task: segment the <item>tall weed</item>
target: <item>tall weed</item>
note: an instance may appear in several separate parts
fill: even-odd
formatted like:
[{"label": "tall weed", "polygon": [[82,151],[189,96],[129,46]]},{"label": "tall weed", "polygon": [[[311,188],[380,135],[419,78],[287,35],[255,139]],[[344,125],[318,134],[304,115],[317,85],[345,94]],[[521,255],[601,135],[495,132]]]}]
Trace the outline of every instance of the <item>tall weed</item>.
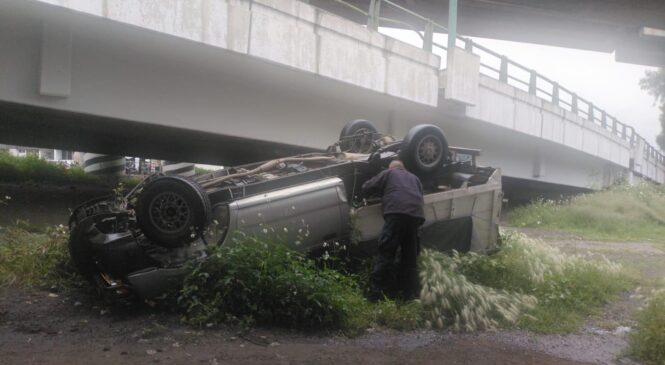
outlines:
[{"label": "tall weed", "polygon": [[531,239],[522,234],[508,234],[503,236],[503,245],[496,254],[488,256],[471,253],[463,255],[455,253],[450,257],[434,252],[426,252],[423,258],[422,275],[423,290],[421,296],[429,320],[439,328],[449,323],[457,330],[491,329],[504,325],[517,325],[540,332],[571,332],[578,329],[584,317],[621,291],[627,289],[630,284],[623,274],[622,267],[603,258],[593,258],[577,255],[564,255],[556,249],[540,241]]}]

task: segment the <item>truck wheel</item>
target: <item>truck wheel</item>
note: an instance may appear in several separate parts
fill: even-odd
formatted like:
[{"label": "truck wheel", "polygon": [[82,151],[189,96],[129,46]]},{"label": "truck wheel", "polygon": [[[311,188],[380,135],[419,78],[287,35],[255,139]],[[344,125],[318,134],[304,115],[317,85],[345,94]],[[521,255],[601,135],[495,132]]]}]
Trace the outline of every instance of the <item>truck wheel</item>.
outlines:
[{"label": "truck wheel", "polygon": [[416,173],[425,174],[431,173],[437,171],[442,165],[448,157],[448,144],[445,136],[442,130],[435,125],[423,124],[411,128],[403,140],[400,152],[400,158],[408,169]]},{"label": "truck wheel", "polygon": [[144,187],[136,204],[136,214],[137,224],[145,235],[156,244],[168,247],[179,247],[191,242],[201,235],[211,219],[211,205],[208,196],[198,184],[180,176],[163,176],[157,178]]},{"label": "truck wheel", "polygon": [[340,146],[343,152],[360,153],[371,153],[372,143],[378,136],[378,132],[371,122],[360,119],[358,120],[350,121],[345,125],[340,134]]}]

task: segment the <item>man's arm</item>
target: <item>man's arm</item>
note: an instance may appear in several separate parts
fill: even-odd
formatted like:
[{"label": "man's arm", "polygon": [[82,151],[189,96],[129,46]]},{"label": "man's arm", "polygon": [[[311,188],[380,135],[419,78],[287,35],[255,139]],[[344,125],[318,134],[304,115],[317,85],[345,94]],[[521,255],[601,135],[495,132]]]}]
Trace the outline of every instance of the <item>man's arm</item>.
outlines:
[{"label": "man's arm", "polygon": [[362,187],[362,191],[363,195],[367,197],[374,196],[382,196],[386,180],[390,170],[384,170],[369,180],[364,183]]}]

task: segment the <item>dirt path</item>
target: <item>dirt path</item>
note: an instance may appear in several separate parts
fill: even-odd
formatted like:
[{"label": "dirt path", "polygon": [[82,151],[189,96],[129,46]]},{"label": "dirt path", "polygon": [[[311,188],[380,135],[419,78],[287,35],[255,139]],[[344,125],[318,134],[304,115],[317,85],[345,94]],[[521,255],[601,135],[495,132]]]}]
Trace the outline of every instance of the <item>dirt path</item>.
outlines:
[{"label": "dirt path", "polygon": [[453,364],[580,364],[498,341],[488,336],[461,336],[429,331],[418,331],[407,333],[383,330],[376,330],[356,339],[331,336],[309,336],[305,334],[280,330],[258,330],[250,334],[240,335],[227,328],[197,330],[180,324],[177,316],[168,313],[128,312],[109,312],[79,293],[55,294],[44,291],[29,291],[18,289],[1,289],[0,294],[0,358],[3,364],[146,364],[150,363],[173,364],[183,363],[196,364],[333,364],[359,363],[378,364],[439,364],[443,362]]},{"label": "dirt path", "polygon": [[600,364],[630,364],[635,363],[624,355],[628,347],[628,336],[635,326],[635,315],[643,300],[643,295],[659,282],[665,279],[665,242],[616,242],[585,240],[576,235],[540,229],[508,228],[542,240],[566,253],[573,254],[587,254],[598,256],[602,255],[612,261],[620,263],[628,270],[631,275],[640,280],[644,286],[636,288],[610,303],[599,313],[588,318],[580,334],[564,335],[536,335],[523,331],[502,331],[491,337],[495,340],[563,358]]},{"label": "dirt path", "polygon": [[[228,328],[209,328],[198,330],[181,324],[177,315],[143,309],[110,309],[94,300],[92,296],[75,291],[64,293],[51,293],[46,290],[0,289],[0,364],[146,364],[150,363],[169,364],[265,364],[298,364],[357,363],[380,364],[439,363],[462,364],[569,364],[592,363],[601,364],[632,363],[620,356],[627,346],[627,333],[634,325],[632,319],[641,299],[634,293],[629,293],[606,307],[600,314],[590,317],[581,333],[572,335],[537,335],[524,331],[504,331],[462,335],[422,330],[405,333],[376,328],[360,338],[352,339],[331,335],[312,335],[281,330],[260,329],[250,334],[241,335]],[[627,266],[638,275],[655,281],[665,277],[665,244],[630,242],[599,242],[582,240],[574,236],[539,230],[522,230],[529,235],[541,238],[567,252],[602,254]]]}]

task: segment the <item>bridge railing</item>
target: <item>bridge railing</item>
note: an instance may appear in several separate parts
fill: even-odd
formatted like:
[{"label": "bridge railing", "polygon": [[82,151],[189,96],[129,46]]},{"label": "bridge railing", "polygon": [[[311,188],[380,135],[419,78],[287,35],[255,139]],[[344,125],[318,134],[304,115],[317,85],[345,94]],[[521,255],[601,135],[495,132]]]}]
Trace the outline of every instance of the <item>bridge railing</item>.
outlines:
[{"label": "bridge railing", "polygon": [[[456,41],[457,46],[477,55],[481,58],[481,74],[513,86],[554,104],[595,124],[614,135],[629,142],[633,148],[637,146],[638,140],[643,140],[645,148],[644,155],[665,167],[665,155],[658,149],[654,147],[638,134],[632,126],[623,123],[606,111],[597,107],[590,101],[580,96],[568,88],[528,67],[523,65],[468,38],[458,37]],[[398,25],[413,31],[421,38],[423,49],[430,52],[437,48],[447,51],[447,46],[434,41],[435,32],[448,33],[448,28],[426,17],[416,13],[390,0],[370,0],[368,12],[343,0],[332,0],[337,3],[367,17],[367,28],[377,30],[381,24],[390,25]],[[386,6],[412,19],[411,22],[381,17],[381,9]]]}]

